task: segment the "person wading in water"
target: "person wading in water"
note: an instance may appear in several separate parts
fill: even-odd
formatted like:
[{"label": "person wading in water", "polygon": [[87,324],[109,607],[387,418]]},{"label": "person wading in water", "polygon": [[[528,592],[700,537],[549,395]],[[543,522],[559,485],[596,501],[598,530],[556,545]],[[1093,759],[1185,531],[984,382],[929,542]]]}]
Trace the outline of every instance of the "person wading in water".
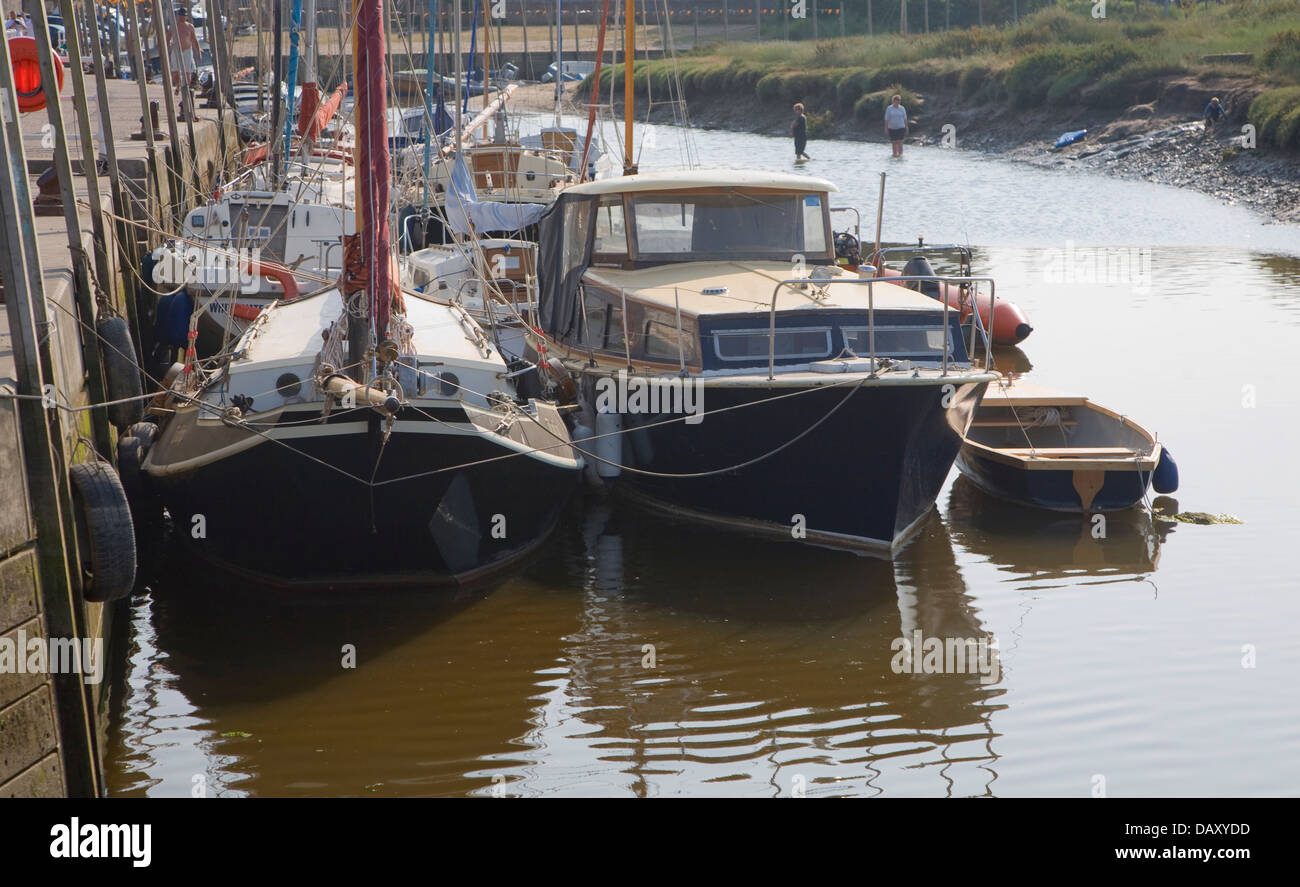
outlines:
[{"label": "person wading in water", "polygon": [[812,159],[805,152],[807,140],[807,119],[804,114],[804,104],[796,103],[793,107],[795,114],[791,127],[794,140],[795,156],[796,161]]},{"label": "person wading in water", "polygon": [[902,157],[903,141],[908,133],[907,113],[901,102],[901,95],[892,95],[891,104],[885,109],[884,118],[884,125],[887,137],[892,143],[894,157]]}]

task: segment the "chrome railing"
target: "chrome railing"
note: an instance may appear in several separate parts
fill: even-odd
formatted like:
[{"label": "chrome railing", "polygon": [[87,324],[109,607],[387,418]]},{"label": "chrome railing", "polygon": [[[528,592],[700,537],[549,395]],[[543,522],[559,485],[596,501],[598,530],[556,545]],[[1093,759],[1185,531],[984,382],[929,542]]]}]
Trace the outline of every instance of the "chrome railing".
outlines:
[{"label": "chrome railing", "polygon": [[[978,284],[988,283],[990,296],[988,325],[986,329],[976,298],[979,290],[971,288],[972,332],[968,354],[973,366],[975,337],[977,330],[984,344],[984,368],[987,372],[992,366],[991,335],[996,308],[996,283],[991,277],[900,276],[884,278],[845,278],[817,281],[809,277],[785,279],[776,283],[772,295],[769,316],[769,381],[775,378],[775,364],[776,302],[782,287],[800,288],[811,286],[824,290],[836,285],[866,285],[868,293],[868,339],[871,376],[875,376],[878,366],[875,348],[875,324],[874,285],[916,282],[929,282],[973,288]],[[950,305],[946,299],[941,298],[945,338],[942,361],[942,375],[948,375],[950,347],[948,342]]]},{"label": "chrome railing", "polygon": [[[517,282],[506,278],[489,278],[467,277],[461,280],[451,301],[463,309],[464,305],[461,301],[466,285],[487,283],[486,287],[480,286],[478,294],[488,321],[491,340],[496,344],[498,352],[502,351],[494,304],[493,291],[501,297],[502,301],[513,306],[515,315],[518,315],[518,293],[520,286]],[[512,289],[512,297],[507,299],[505,293],[498,288],[498,284],[509,284]]]},{"label": "chrome railing", "polygon": [[969,267],[972,259],[972,250],[968,247],[956,244],[944,244],[926,245],[922,241],[917,244],[882,248],[875,254],[883,258],[891,254],[908,253],[916,254],[920,253],[957,252],[963,265]]},{"label": "chrome railing", "polygon": [[853,230],[854,232],[853,236],[860,241],[860,230],[861,216],[860,211],[855,207],[848,206],[844,207],[829,207],[829,213],[848,212],[852,212],[855,217],[855,221]]}]

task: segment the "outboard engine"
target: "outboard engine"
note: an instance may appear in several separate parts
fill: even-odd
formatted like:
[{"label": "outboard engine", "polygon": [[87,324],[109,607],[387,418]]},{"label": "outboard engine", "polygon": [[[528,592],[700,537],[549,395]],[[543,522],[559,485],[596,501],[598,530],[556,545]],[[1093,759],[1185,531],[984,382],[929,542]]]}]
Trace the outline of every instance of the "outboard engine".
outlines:
[{"label": "outboard engine", "polygon": [[[902,275],[906,277],[934,276],[935,272],[926,258],[922,256],[914,256],[903,266]],[[940,300],[940,289],[937,281],[909,281],[904,284],[909,288],[919,291],[936,300]]]}]

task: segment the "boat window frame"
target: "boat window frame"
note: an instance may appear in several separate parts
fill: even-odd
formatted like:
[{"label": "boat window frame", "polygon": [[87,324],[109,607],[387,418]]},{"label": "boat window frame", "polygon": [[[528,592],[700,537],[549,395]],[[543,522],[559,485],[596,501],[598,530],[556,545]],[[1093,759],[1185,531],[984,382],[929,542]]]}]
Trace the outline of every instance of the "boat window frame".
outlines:
[{"label": "boat window frame", "polygon": [[[933,325],[911,324],[876,324],[874,328],[879,345],[879,336],[882,331],[888,332],[902,330],[931,332],[944,331],[949,360],[953,362],[956,358],[951,327],[946,327],[940,322]],[[849,337],[850,332],[858,332],[870,334],[871,326],[841,325],[839,329],[844,350],[856,357],[863,358],[871,357],[870,353],[860,353],[854,350],[850,344]],[[918,358],[915,351],[884,351],[877,348],[874,356],[878,358],[904,358],[916,360],[925,360],[931,356],[938,361],[943,361],[943,350]]]},{"label": "boat window frame", "polygon": [[[701,365],[700,340],[697,318],[689,314],[682,313],[679,326],[677,311],[656,304],[629,299],[629,312],[633,304],[638,305],[637,310],[632,316],[637,319],[638,333],[634,341],[639,345],[639,359],[655,363],[685,363],[688,367]],[[659,341],[670,344],[667,353],[651,353],[651,327],[655,323],[669,330],[670,337],[654,337]],[[632,356],[637,357],[638,352],[634,351]]]},{"label": "boat window frame", "polygon": [[772,333],[766,328],[749,328],[715,329],[708,331],[713,343],[714,356],[720,361],[727,363],[734,363],[764,361],[771,355],[777,360],[804,359],[810,361],[827,359],[832,356],[834,325],[809,327],[777,327],[774,334],[789,333],[805,333],[824,332],[826,339],[826,348],[824,352],[816,355],[805,353],[792,354],[786,353],[763,353],[738,357],[723,356],[719,348],[719,336],[728,335],[737,336],[741,335],[756,336],[768,340]]},{"label": "boat window frame", "polygon": [[[656,190],[632,191],[623,193],[625,223],[629,244],[628,261],[635,266],[673,264],[703,261],[791,261],[796,256],[801,256],[807,265],[822,263],[833,264],[835,260],[833,230],[831,221],[829,192],[783,188],[768,188],[744,186],[706,186]],[[785,255],[774,256],[772,251],[709,253],[693,250],[680,253],[648,253],[641,250],[636,217],[636,204],[640,198],[651,202],[667,198],[684,198],[705,196],[742,194],[757,199],[762,196],[800,199],[816,196],[820,204],[824,250],[819,253],[811,253],[802,248]],[[806,244],[808,234],[805,229],[804,238]],[[802,225],[802,205],[799,217]]]},{"label": "boat window frame", "polygon": [[[612,292],[601,287],[584,285],[581,290],[581,326],[578,342],[573,345],[609,356],[655,364],[678,366],[683,359],[688,368],[702,367],[701,342],[698,317],[683,313],[681,320],[681,347],[679,351],[674,341],[668,354],[651,353],[648,347],[651,323],[659,323],[674,333],[678,330],[676,312],[661,305]],[[624,344],[623,303],[626,302],[628,344]],[[599,317],[600,329],[594,322]]]},{"label": "boat window frame", "polygon": [[[593,241],[591,257],[589,264],[622,267],[633,261],[632,243],[633,231],[629,206],[628,195],[623,194],[601,196],[597,201],[592,226],[592,235]],[[624,231],[624,247],[623,251],[597,251],[595,245],[596,233],[600,225],[599,217],[602,210],[612,207],[617,204],[621,208]]]}]

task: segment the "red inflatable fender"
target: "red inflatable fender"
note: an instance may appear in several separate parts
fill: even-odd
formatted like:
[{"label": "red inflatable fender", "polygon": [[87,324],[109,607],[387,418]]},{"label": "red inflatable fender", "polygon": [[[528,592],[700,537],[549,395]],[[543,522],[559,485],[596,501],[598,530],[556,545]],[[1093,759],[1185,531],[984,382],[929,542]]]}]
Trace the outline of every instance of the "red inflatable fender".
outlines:
[{"label": "red inflatable fender", "polygon": [[[1024,311],[1008,299],[999,298],[994,306],[987,292],[978,292],[974,298],[980,314],[980,320],[986,329],[991,329],[993,344],[998,345],[1015,345],[1022,341],[1033,331]],[[964,322],[971,314],[974,309],[969,298],[963,299],[961,286],[940,283],[940,294],[950,307],[960,311],[960,319]],[[883,268],[880,275],[885,278],[902,276],[902,272],[891,268]],[[990,324],[990,308],[994,315]]]}]

